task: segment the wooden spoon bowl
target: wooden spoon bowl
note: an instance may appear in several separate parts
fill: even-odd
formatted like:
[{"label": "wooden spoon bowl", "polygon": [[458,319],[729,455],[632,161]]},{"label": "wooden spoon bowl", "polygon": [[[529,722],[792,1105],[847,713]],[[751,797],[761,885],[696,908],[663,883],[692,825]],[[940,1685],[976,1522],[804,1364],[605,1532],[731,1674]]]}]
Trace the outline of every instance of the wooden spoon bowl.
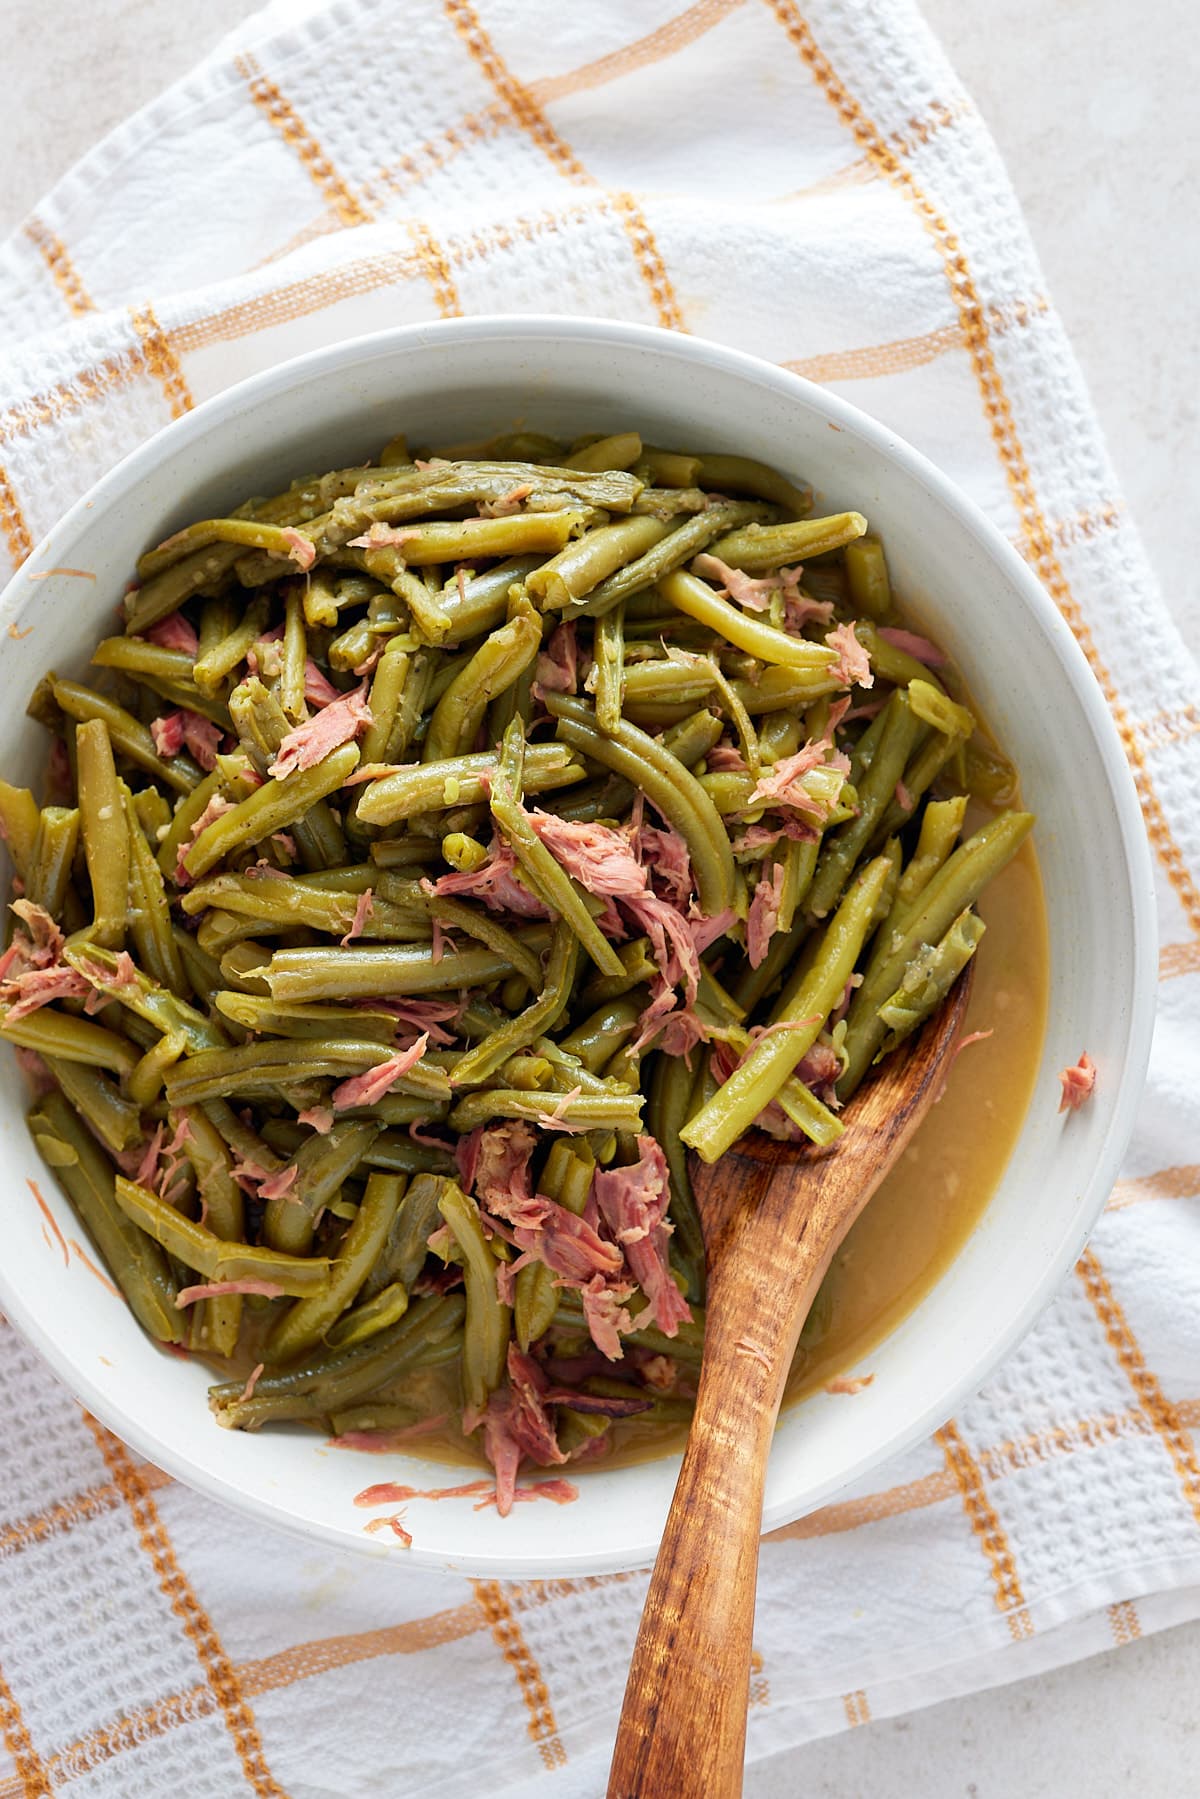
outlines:
[{"label": "wooden spoon bowl", "polygon": [[765,1473],[777,1416],[801,1329],[832,1257],[944,1086],[968,1004],[970,965],[936,1015],[893,1053],[842,1114],[847,1128],[832,1151],[779,1142],[755,1132],[710,1166],[693,1159],[693,1178],[706,1244],[707,1300],[704,1352],[696,1406],[680,1473],[651,1580],[628,1680],[608,1788],[609,1799],[734,1799],[741,1793],[755,1596]]}]

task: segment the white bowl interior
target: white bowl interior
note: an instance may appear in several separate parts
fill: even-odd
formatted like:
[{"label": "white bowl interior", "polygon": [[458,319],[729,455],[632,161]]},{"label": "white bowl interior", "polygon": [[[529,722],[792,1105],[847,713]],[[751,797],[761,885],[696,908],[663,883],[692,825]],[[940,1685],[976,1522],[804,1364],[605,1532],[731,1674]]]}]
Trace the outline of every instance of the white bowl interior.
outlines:
[{"label": "white bowl interior", "polygon": [[[792,1520],[941,1422],[1027,1327],[1077,1254],[1109,1188],[1129,1134],[1146,1061],[1153,999],[1154,922],[1149,864],[1131,782],[1104,704],[1066,627],[1015,553],[928,463],[854,409],[794,377],[719,347],[640,328],[585,321],[479,320],[410,328],[320,352],[221,395],[132,456],[54,530],[0,602],[0,624],[33,630],[4,643],[7,707],[0,723],[0,765],[9,781],[39,782],[46,740],[23,716],[24,699],[47,668],[82,669],[94,642],[107,631],[139,550],[181,525],[305,473],[361,458],[400,428],[414,441],[449,442],[523,424],[566,434],[635,426],[653,441],[738,450],[811,480],[828,508],[857,507],[883,536],[898,590],[959,662],[994,729],[1019,763],[1026,801],[1040,815],[1036,838],[1050,922],[1051,985],[1048,1029],[1027,1124],[989,1209],[949,1271],[871,1359],[875,1382],[850,1405],[820,1392],[785,1414],[767,1478],[765,1527]],[[463,1479],[422,1459],[334,1452],[309,1431],[242,1434],[218,1430],[206,1408],[207,1371],[157,1350],[77,1257],[65,1265],[25,1184],[35,1180],[68,1237],[81,1231],[25,1133],[23,1083],[8,1055],[0,1079],[0,1123],[6,1155],[6,1253],[0,1269],[0,1303],[74,1391],[118,1432],[169,1471],[274,1523],[380,1554],[381,1538],[365,1538],[353,1494],[384,1478],[424,1488]],[[506,1521],[463,1500],[410,1505],[414,1560],[486,1573],[567,1574],[637,1566],[653,1556],[677,1467],[668,1460],[580,1476],[577,1504],[519,1506]],[[1097,1064],[1103,1102],[1061,1120],[1055,1074],[1087,1047]],[[95,582],[60,574],[32,584],[29,575],[58,565],[93,571]]]}]

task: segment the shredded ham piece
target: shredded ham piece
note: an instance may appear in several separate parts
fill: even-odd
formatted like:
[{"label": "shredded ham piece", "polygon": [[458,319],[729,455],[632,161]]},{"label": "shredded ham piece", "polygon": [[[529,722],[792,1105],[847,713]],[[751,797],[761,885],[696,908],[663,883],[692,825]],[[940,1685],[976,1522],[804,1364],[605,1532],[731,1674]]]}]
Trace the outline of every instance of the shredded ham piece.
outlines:
[{"label": "shredded ham piece", "polygon": [[833,674],[847,687],[858,685],[867,688],[872,687],[874,679],[867,652],[856,636],[852,624],[844,623],[837,626],[825,636],[826,645],[837,653],[838,660],[833,666]]},{"label": "shredded ham piece", "polygon": [[258,1381],[264,1371],[265,1365],[260,1361],[252,1370],[248,1377],[240,1397],[242,1402],[248,1401],[253,1395]]},{"label": "shredded ham piece", "polygon": [[173,878],[176,885],[180,887],[190,885],[191,878],[183,859],[208,826],[233,808],[233,803],[219,794],[214,794],[200,815],[194,822],[186,840],[180,847]]},{"label": "shredded ham piece", "polygon": [[923,636],[898,627],[881,626],[877,629],[879,637],[927,666],[938,667],[945,665],[948,659],[938,646]]},{"label": "shredded ham piece", "polygon": [[372,724],[373,718],[366,698],[367,684],[365,679],[359,687],[328,704],[312,719],[296,727],[285,735],[269,771],[274,779],[283,780],[294,771],[315,766],[334,750],[353,739]]},{"label": "shredded ham piece", "polygon": [[567,621],[556,628],[536,659],[534,694],[539,700],[547,690],[574,694],[577,688],[578,662],[575,624]]},{"label": "shredded ham piece", "polygon": [[767,954],[770,941],[777,930],[786,870],[783,863],[775,862],[768,877],[764,871],[755,887],[747,918],[746,933],[747,956],[752,968],[760,966]]},{"label": "shredded ham piece", "polygon": [[0,958],[0,1000],[8,1009],[8,1020],[15,1023],[45,1005],[59,999],[81,999],[89,1003],[96,998],[92,985],[84,975],[63,964],[60,959],[65,940],[61,931],[43,907],[27,899],[19,898],[12,902],[11,909],[25,928],[15,934],[12,943]]},{"label": "shredded ham piece", "polygon": [[186,746],[198,765],[208,773],[214,768],[222,734],[217,725],[196,712],[186,709],[177,709],[151,722],[150,728],[157,753],[167,759],[176,756]]},{"label": "shredded ham piece", "polygon": [[349,541],[349,547],[356,547],[370,550],[384,548],[400,548],[407,542],[420,535],[419,529],[414,527],[394,527],[381,522],[374,522],[366,533]]},{"label": "shredded ham piece", "polygon": [[825,799],[810,792],[804,783],[806,776],[818,768],[832,769],[846,777],[851,764],[845,753],[833,747],[833,734],[845,711],[845,702],[831,708],[829,724],[825,736],[810,741],[794,754],[780,759],[762,774],[750,796],[749,808],[762,804],[790,808],[799,811],[818,824],[823,824],[829,815],[830,806]]},{"label": "shredded ham piece", "polygon": [[181,612],[177,610],[148,628],[142,634],[145,639],[161,647],[185,653],[195,659],[199,651],[199,643],[196,631]]},{"label": "shredded ham piece", "polygon": [[371,915],[373,908],[373,889],[367,888],[358,897],[352,922],[347,932],[340,938],[340,945],[345,948],[355,938],[361,935]]},{"label": "shredded ham piece", "polygon": [[543,902],[531,893],[520,880],[514,855],[507,843],[493,837],[486,861],[474,870],[450,872],[432,883],[434,893],[440,896],[478,897],[491,911],[508,911],[525,918],[546,919],[549,913]]},{"label": "shredded ham piece", "polygon": [[297,1121],[301,1124],[308,1125],[319,1134],[324,1135],[330,1133],[334,1120],[334,1113],[332,1107],[320,1105],[299,1111]]},{"label": "shredded ham piece", "polygon": [[260,1200],[268,1201],[288,1198],[298,1179],[299,1171],[295,1164],[289,1164],[259,1183],[258,1196]]},{"label": "shredded ham piece", "polygon": [[316,559],[316,546],[312,539],[294,527],[283,527],[282,536],[288,545],[290,558],[301,572],[307,572],[313,565]]},{"label": "shredded ham piece", "polygon": [[478,507],[479,517],[502,517],[509,516],[519,511],[521,504],[533,491],[532,484],[525,483],[516,486],[494,500],[483,500]]},{"label": "shredded ham piece", "polygon": [[7,1022],[15,1023],[47,1004],[63,999],[88,999],[93,991],[89,982],[68,966],[55,966],[42,969],[30,969],[0,985],[0,995],[7,1007]]},{"label": "shredded ham piece", "polygon": [[1059,1111],[1078,1111],[1093,1093],[1096,1079],[1096,1068],[1089,1055],[1084,1051],[1076,1064],[1061,1071],[1059,1077],[1062,1089]]},{"label": "shredded ham piece", "polygon": [[310,658],[306,660],[304,696],[306,702],[319,708],[323,708],[342,697],[340,691],[329,680],[314,661]]},{"label": "shredded ham piece", "polygon": [[758,612],[767,610],[776,593],[798,596],[798,585],[803,571],[800,565],[781,568],[773,575],[757,578],[727,564],[711,553],[703,553],[695,558],[691,565],[692,572],[703,577],[717,580],[724,595],[733,599],[746,608]]},{"label": "shredded ham piece", "polygon": [[666,1221],[669,1192],[669,1175],[664,1154],[652,1136],[637,1137],[638,1162],[627,1166],[597,1170],[591,1186],[600,1214],[625,1253],[631,1273],[646,1296],[655,1324],[668,1336],[675,1336],[680,1323],[691,1320],[690,1308],[671,1276],[667,1255],[667,1241],[673,1227]]},{"label": "shredded ham piece", "polygon": [[405,1075],[420,1061],[428,1044],[428,1033],[423,1033],[412,1045],[361,1074],[352,1077],[334,1088],[331,1098],[334,1112],[343,1111],[353,1107],[374,1105]]},{"label": "shredded ham piece", "polygon": [[195,1285],[182,1289],[177,1296],[175,1303],[177,1308],[182,1309],[201,1300],[235,1294],[260,1296],[272,1299],[283,1296],[283,1290],[278,1284],[264,1280],[248,1278]]},{"label": "shredded ham piece", "polygon": [[864,1390],[872,1384],[875,1377],[873,1373],[862,1376],[837,1376],[825,1384],[825,1391],[833,1395],[854,1395]]},{"label": "shredded ham piece", "polygon": [[455,1041],[454,1034],[442,1028],[446,1022],[457,1021],[462,1009],[462,1001],[402,997],[400,998],[368,999],[357,1002],[363,1009],[390,1012],[397,1020],[397,1028],[406,1027],[414,1033],[425,1032],[433,1044],[444,1048]]}]

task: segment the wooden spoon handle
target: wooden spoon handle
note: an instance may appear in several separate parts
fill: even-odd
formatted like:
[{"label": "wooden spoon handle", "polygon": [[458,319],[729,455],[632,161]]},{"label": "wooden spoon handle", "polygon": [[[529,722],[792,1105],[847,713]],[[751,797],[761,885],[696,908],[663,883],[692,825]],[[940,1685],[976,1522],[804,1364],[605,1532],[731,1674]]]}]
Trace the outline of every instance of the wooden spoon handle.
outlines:
[{"label": "wooden spoon handle", "polygon": [[[652,1578],[632,1662],[610,1775],[609,1799],[736,1799],[741,1790],[764,1482],[771,1440],[796,1340],[829,1258],[816,1234],[775,1257],[765,1245],[756,1284],[714,1282],[710,1288],[705,1353],[693,1424]],[[762,1204],[764,1181],[756,1170],[747,1170],[746,1204]]]},{"label": "wooden spoon handle", "polygon": [[[707,1402],[703,1375],[696,1412],[651,1582],[631,1666],[608,1787],[608,1799],[735,1799],[741,1791],[765,1466],[778,1402],[762,1407],[752,1426],[744,1411],[729,1410],[717,1392]],[[706,1366],[719,1366],[717,1359],[706,1357]]]}]

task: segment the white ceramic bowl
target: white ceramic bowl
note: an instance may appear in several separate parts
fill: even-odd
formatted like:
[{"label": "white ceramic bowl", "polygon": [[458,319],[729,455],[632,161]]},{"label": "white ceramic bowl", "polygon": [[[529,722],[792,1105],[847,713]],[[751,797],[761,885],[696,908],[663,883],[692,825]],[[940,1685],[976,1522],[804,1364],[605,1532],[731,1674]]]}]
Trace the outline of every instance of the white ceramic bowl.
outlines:
[{"label": "white ceramic bowl", "polygon": [[[858,507],[882,534],[897,586],[962,667],[989,720],[1018,760],[1027,802],[1039,813],[1037,843],[1048,906],[1051,958],[1049,1023],[1029,1117],[1001,1184],[978,1227],[943,1278],[870,1360],[876,1380],[852,1405],[818,1393],[783,1416],[766,1485],[765,1527],[791,1521],[940,1425],[1028,1328],[1075,1260],[1115,1178],[1143,1081],[1153,1012],[1155,931],[1150,863],[1131,779],[1104,701],[1067,627],[1019,556],[944,476],[892,434],[831,394],[751,357],[690,337],[606,321],[492,318],[410,327],[325,349],[246,381],[177,421],[122,463],[64,518],[8,587],[0,607],[7,705],[0,723],[0,767],[9,781],[37,781],[46,740],[22,715],[25,698],[46,669],[81,670],[95,641],[107,632],[139,551],[176,528],[306,472],[355,461],[402,427],[415,441],[453,442],[524,423],[564,435],[637,426],[652,440],[737,449],[816,483],[827,508]],[[25,1183],[37,1180],[66,1236],[80,1231],[25,1132],[23,1081],[5,1054],[0,1083],[5,1172],[0,1305],[86,1405],[137,1449],[183,1481],[264,1520],[340,1546],[383,1552],[351,1501],[360,1488],[384,1478],[424,1488],[463,1479],[421,1461],[326,1450],[321,1436],[302,1429],[248,1435],[218,1429],[206,1408],[207,1371],[152,1347],[124,1308],[74,1256],[65,1267]],[[633,1567],[653,1558],[677,1471],[670,1459],[581,1477],[577,1504],[519,1506],[506,1521],[465,1499],[409,1505],[413,1550],[387,1550],[396,1558],[496,1575],[569,1575]],[[1099,1068],[1098,1101],[1065,1121],[1056,1114],[1057,1072],[1087,1046]],[[57,565],[92,570],[97,580],[29,577]],[[9,640],[6,625],[33,630]]]}]

